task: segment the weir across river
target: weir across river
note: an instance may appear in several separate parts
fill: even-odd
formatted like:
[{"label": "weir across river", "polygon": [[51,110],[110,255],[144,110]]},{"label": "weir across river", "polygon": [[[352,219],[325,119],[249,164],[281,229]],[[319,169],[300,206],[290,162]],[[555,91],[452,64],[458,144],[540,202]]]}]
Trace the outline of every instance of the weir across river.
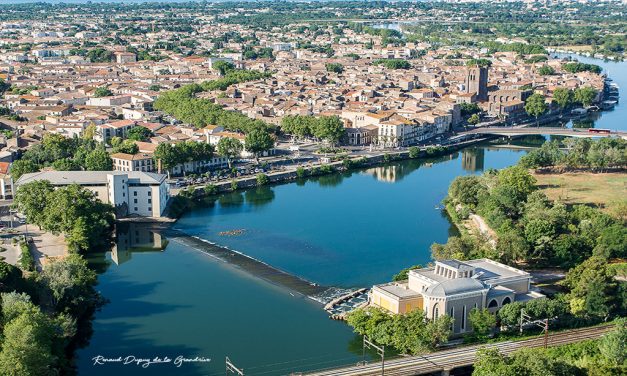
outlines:
[{"label": "weir across river", "polygon": [[264,262],[239,252],[198,237],[189,235],[182,231],[171,228],[159,229],[159,232],[168,238],[168,240],[177,242],[191,248],[208,254],[248,273],[269,282],[289,289],[324,304],[339,296],[346,294],[349,290],[338,288],[321,286],[289,273],[272,266]]}]

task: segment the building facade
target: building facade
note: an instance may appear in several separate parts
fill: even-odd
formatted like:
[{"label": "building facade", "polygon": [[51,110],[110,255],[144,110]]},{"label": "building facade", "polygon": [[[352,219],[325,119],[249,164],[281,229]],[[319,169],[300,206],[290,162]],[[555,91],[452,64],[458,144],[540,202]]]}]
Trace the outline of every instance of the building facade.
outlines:
[{"label": "building facade", "polygon": [[461,334],[472,331],[468,316],[473,307],[480,309],[487,308],[494,314],[504,305],[517,301],[525,301],[545,296],[530,289],[531,276],[525,272],[488,259],[477,259],[468,261],[448,260],[436,261],[433,267],[411,270],[407,281],[388,283],[374,286],[370,294],[370,304],[380,307],[395,314],[404,314],[421,308],[429,319],[436,319],[444,314],[453,317],[453,334]]},{"label": "building facade", "polygon": [[467,93],[475,93],[478,101],[487,101],[488,89],[487,85],[488,81],[488,69],[485,67],[480,67],[476,66],[478,67],[469,68],[465,84]]},{"label": "building facade", "polygon": [[152,217],[162,217],[170,196],[168,184],[166,182],[166,175],[136,171],[121,172],[113,171],[46,171],[42,172],[23,174],[15,185],[19,186],[34,181],[47,180],[55,187],[60,187],[77,184],[93,192],[96,198],[113,206],[117,217],[135,216]]},{"label": "building facade", "polygon": [[113,167],[115,171],[134,171],[151,172],[155,170],[155,163],[152,155],[145,153],[132,154],[122,153],[116,153],[111,155],[113,163]]}]

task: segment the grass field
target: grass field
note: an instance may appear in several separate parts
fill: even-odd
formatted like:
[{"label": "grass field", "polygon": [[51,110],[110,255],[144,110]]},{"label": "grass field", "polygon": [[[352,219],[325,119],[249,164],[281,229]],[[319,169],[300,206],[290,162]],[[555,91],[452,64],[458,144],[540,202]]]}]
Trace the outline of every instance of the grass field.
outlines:
[{"label": "grass field", "polygon": [[596,206],[605,210],[610,210],[621,202],[627,202],[627,173],[586,173],[540,174],[534,174],[539,186],[550,199],[562,201],[567,204],[583,204]]}]

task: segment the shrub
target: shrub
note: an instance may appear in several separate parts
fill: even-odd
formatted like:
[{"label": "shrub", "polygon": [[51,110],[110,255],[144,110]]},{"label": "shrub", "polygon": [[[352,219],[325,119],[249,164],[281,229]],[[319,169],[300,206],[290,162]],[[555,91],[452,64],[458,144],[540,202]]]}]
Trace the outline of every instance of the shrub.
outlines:
[{"label": "shrub", "polygon": [[218,193],[218,187],[212,184],[209,184],[205,186],[204,189],[205,194],[210,195],[214,195],[214,194]]},{"label": "shrub", "polygon": [[266,174],[260,173],[256,176],[256,180],[257,186],[262,186],[268,184],[269,180],[268,176]]},{"label": "shrub", "polygon": [[409,148],[409,157],[413,159],[416,158],[418,158],[420,154],[420,150],[419,148],[414,146]]},{"label": "shrub", "polygon": [[21,254],[20,257],[19,262],[22,269],[28,271],[34,271],[35,269],[35,261],[31,253],[30,254],[30,249],[27,243],[25,242],[21,242],[20,245]]},{"label": "shrub", "polygon": [[300,178],[304,178],[306,176],[307,172],[303,167],[298,167],[296,170],[297,177]]}]

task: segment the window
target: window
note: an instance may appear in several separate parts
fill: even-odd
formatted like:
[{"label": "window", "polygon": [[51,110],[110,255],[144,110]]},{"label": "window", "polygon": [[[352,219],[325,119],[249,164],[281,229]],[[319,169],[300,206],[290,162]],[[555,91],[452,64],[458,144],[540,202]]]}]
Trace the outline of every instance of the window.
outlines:
[{"label": "window", "polygon": [[134,203],[137,203],[138,200],[136,199],[134,199]]},{"label": "window", "polygon": [[138,211],[138,208],[136,207],[134,207],[134,211]]},{"label": "window", "polygon": [[433,319],[437,319],[439,316],[439,308],[437,302],[434,306],[433,311]]},{"label": "window", "polygon": [[151,195],[151,191],[148,191],[147,195],[150,197]]},{"label": "window", "polygon": [[493,308],[498,307],[498,304],[496,300],[492,299],[489,304],[488,307],[489,308]]},{"label": "window", "polygon": [[134,196],[137,196],[137,191],[134,191]]},{"label": "window", "polygon": [[502,302],[502,306],[506,305],[507,304],[511,303],[511,299],[509,297],[505,297],[507,298],[504,298]]},{"label": "window", "polygon": [[148,204],[151,204],[152,203],[151,199],[148,199]]},{"label": "window", "polygon": [[465,304],[462,308],[462,314],[461,325],[460,327],[462,331],[465,330],[466,322],[466,307]]}]

